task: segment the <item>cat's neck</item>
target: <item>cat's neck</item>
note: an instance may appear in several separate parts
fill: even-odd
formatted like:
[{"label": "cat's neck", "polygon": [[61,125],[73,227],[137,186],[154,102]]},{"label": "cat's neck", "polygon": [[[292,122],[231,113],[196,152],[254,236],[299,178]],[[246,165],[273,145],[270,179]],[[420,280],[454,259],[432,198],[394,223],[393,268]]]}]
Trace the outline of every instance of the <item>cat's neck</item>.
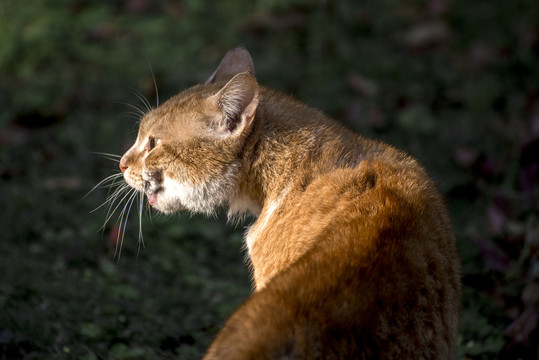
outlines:
[{"label": "cat's neck", "polygon": [[361,139],[358,143],[358,136],[327,117],[319,111],[304,105],[287,96],[262,88],[261,98],[252,129],[245,142],[245,146],[241,156],[241,172],[237,196],[231,204],[230,213],[249,211],[258,216],[260,212],[269,202],[285,195],[291,191],[301,191],[316,177],[338,166],[355,166],[360,161],[365,144],[369,140]]}]

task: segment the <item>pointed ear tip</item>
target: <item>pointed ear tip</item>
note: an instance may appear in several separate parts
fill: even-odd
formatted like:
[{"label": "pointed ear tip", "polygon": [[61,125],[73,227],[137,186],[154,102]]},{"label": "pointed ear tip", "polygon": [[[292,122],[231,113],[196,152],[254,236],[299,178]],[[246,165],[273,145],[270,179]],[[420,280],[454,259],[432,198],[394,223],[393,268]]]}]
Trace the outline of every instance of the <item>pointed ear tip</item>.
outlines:
[{"label": "pointed ear tip", "polygon": [[242,47],[241,45],[234,48],[229,51],[230,52],[242,53],[250,55],[249,51],[243,46]]},{"label": "pointed ear tip", "polygon": [[254,64],[250,54],[246,48],[239,46],[228,51],[223,58],[215,71],[205,83],[208,84],[218,82],[224,82],[228,81],[238,74],[245,72],[249,73],[254,76],[255,74]]},{"label": "pointed ear tip", "polygon": [[251,59],[251,56],[249,52],[246,48],[242,46],[238,46],[226,52],[225,57],[224,55],[223,60],[226,59]]}]

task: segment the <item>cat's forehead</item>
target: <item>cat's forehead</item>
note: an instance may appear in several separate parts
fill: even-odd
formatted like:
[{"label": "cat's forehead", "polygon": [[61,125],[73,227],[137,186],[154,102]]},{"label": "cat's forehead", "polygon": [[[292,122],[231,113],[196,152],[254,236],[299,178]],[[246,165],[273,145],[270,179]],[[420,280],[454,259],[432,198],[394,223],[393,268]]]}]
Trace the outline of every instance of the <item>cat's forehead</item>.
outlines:
[{"label": "cat's forehead", "polygon": [[164,137],[168,136],[181,137],[192,134],[196,131],[201,120],[206,116],[208,110],[205,101],[211,95],[216,92],[213,86],[195,86],[195,87],[187,89],[171,98],[155,109],[146,114],[141,120],[139,128],[139,136],[146,137],[151,135]]},{"label": "cat's forehead", "polygon": [[159,129],[163,126],[164,120],[162,116],[154,110],[146,114],[141,120],[139,127],[139,135],[146,136],[150,133],[155,131]]}]

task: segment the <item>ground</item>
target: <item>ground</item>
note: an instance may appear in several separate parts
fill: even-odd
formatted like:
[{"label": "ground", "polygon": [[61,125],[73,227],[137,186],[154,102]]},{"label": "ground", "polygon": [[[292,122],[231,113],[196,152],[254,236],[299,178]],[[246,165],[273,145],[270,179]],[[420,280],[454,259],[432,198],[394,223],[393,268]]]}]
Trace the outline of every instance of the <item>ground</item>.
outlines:
[{"label": "ground", "polygon": [[248,221],[239,225],[225,224],[225,214],[209,219],[183,214],[165,217],[143,209],[144,247],[139,246],[138,204],[133,206],[121,248],[121,257],[116,256],[119,210],[105,225],[106,207],[94,210],[105,201],[108,188],[99,188],[85,196],[102,178],[119,172],[116,162],[96,153],[122,154],[135,138],[138,119],[131,106],[141,106],[140,95],[156,103],[153,73],[161,101],[187,86],[206,80],[227,50],[241,44],[252,53],[259,82],[283,90],[320,109],[359,132],[390,143],[414,155],[425,165],[447,198],[463,263],[464,296],[457,359],[536,359],[538,354],[539,248],[538,178],[539,174],[539,2],[532,0],[507,2],[447,0],[413,1],[291,1],[273,0],[214,2],[207,0],[122,0],[103,2],[64,0],[53,6],[39,0],[3,0],[0,6],[0,197],[2,205],[0,220],[0,359],[198,359],[229,314],[251,291],[241,236]]}]

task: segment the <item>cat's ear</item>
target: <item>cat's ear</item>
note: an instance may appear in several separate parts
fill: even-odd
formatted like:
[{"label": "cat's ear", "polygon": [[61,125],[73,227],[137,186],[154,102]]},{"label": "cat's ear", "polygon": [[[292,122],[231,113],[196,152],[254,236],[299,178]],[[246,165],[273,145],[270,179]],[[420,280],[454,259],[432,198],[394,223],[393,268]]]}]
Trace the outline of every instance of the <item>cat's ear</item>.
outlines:
[{"label": "cat's ear", "polygon": [[224,82],[231,80],[236,75],[242,73],[248,73],[254,76],[255,74],[254,65],[251,57],[248,51],[242,47],[238,47],[228,51],[215,71],[212,75],[206,82],[206,84]]},{"label": "cat's ear", "polygon": [[221,114],[215,124],[214,129],[217,133],[217,137],[225,137],[233,135],[239,135],[249,128],[254,118],[258,103],[258,85],[254,76],[248,73],[240,73],[235,76],[216,94],[209,98],[210,102],[218,109]]}]

